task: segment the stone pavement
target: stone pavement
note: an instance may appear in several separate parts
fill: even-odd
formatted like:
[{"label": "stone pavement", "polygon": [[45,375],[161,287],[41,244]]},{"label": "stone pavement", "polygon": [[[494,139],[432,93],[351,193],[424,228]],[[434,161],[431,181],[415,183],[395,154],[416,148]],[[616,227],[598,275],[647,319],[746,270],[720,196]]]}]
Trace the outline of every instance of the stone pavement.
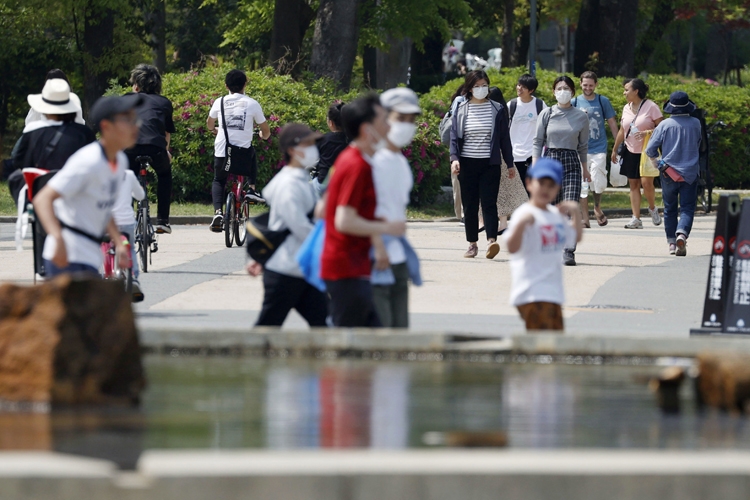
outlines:
[{"label": "stone pavement", "polygon": [[[578,267],[565,268],[566,303],[565,307],[566,331],[575,335],[688,337],[690,328],[699,327],[706,283],[708,259],[715,220],[713,216],[697,216],[685,259],[668,255],[663,226],[654,227],[644,218],[644,230],[627,230],[622,227],[628,219],[611,219],[608,227],[587,229],[577,252]],[[222,235],[209,232],[207,226],[174,226],[172,235],[160,235],[159,248],[147,273],[140,278],[147,299],[136,307],[139,326],[156,328],[245,329],[254,323],[262,303],[262,281],[246,275],[243,270],[245,256],[242,248],[225,248]],[[411,288],[410,306],[412,330],[460,332],[500,336],[523,333],[523,326],[515,309],[508,304],[510,281],[508,255],[504,248],[494,260],[462,258],[466,245],[463,228],[454,222],[409,223],[408,235],[422,260],[424,286]],[[0,281],[32,283],[31,241],[27,239],[23,252],[16,252],[13,241],[14,225],[0,223]],[[306,329],[306,323],[294,311],[284,324],[285,329]],[[480,257],[485,244],[480,241]]]}]

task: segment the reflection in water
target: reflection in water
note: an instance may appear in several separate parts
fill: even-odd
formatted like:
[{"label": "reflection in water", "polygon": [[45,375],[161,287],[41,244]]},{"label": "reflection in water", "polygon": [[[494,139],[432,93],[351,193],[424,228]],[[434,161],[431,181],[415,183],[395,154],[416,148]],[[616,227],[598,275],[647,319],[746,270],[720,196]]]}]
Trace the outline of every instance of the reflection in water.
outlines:
[{"label": "reflection in water", "polygon": [[295,370],[288,367],[277,367],[269,370],[265,395],[265,407],[267,446],[273,449],[296,448],[317,448],[320,444],[320,396],[319,377],[313,372],[306,370]]},{"label": "reflection in water", "polygon": [[379,366],[373,372],[372,380],[370,418],[370,447],[375,448],[384,448],[399,449],[408,447],[409,421],[409,366]]}]

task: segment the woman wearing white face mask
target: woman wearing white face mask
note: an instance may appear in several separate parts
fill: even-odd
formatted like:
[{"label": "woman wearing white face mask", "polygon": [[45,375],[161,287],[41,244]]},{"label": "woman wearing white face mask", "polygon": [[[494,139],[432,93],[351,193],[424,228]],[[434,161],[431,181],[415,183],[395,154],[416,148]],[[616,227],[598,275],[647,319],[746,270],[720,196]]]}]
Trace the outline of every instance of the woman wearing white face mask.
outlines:
[{"label": "woman wearing white face mask", "polygon": [[[409,88],[396,88],[384,92],[380,98],[381,105],[387,110],[390,130],[387,136],[387,146],[376,153],[373,159],[373,179],[377,201],[374,217],[388,221],[406,221],[406,209],[409,203],[413,182],[412,170],[401,150],[411,143],[417,131],[416,118],[421,112],[417,95]],[[371,278],[375,308],[384,328],[408,328],[408,281],[410,277],[408,261],[411,255],[413,263],[417,256],[404,239],[384,236],[373,240],[374,245],[384,244],[393,277],[385,280],[377,272],[373,272]]]},{"label": "woman wearing white face mask", "polygon": [[[318,163],[319,154],[315,141],[323,136],[301,124],[292,123],[284,126],[280,133],[279,142],[286,164],[273,178],[263,190],[263,196],[270,208],[269,229],[277,231],[287,229],[291,232],[266,263],[263,275],[264,295],[262,309],[256,325],[261,326],[281,326],[290,310],[294,308],[313,327],[326,326],[327,302],[324,294],[305,281],[296,259],[296,255],[305,239],[314,227],[309,215],[313,212],[317,199],[317,194],[310,182],[308,171]],[[253,262],[248,265],[249,274],[256,276],[263,270],[260,264]]]},{"label": "woman wearing white face mask", "polygon": [[[539,115],[537,121],[536,135],[533,142],[532,165],[542,156],[542,147],[547,146],[545,157],[556,159],[563,164],[563,183],[554,204],[569,200],[579,203],[583,180],[591,181],[587,166],[589,127],[588,116],[584,111],[571,105],[570,101],[575,94],[575,84],[568,76],[559,76],[554,81],[553,88],[557,104],[542,111]],[[563,256],[565,265],[575,266],[575,248],[566,248]]]},{"label": "woman wearing white face mask", "polygon": [[487,240],[486,258],[493,259],[501,249],[497,241],[498,224],[497,201],[500,181],[502,160],[509,166],[514,166],[509,130],[509,118],[504,105],[488,99],[490,81],[485,71],[477,70],[467,74],[464,86],[467,100],[458,105],[453,116],[450,147],[451,170],[453,174],[458,174],[464,211],[466,238],[470,245],[463,257],[472,258],[478,254],[478,220],[479,202],[481,202]]}]

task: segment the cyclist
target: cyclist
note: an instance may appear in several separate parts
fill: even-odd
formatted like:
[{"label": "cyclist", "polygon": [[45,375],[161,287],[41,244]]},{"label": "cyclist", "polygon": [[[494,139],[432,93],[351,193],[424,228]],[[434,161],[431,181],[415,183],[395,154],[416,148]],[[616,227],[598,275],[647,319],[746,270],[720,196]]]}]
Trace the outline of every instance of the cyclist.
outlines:
[{"label": "cyclist", "polygon": [[138,177],[140,170],[140,166],[136,161],[137,156],[149,156],[152,160],[151,165],[157,176],[157,218],[155,226],[156,234],[171,234],[171,228],[169,222],[172,187],[171,155],[168,150],[170,142],[171,134],[175,132],[173,121],[173,107],[169,99],[160,95],[162,87],[161,75],[156,67],[145,64],[139,64],[131,72],[130,82],[134,93],[138,93],[143,96],[142,104],[137,108],[138,117],[142,123],[138,139],[135,145],[125,151],[132,169]]},{"label": "cyclist", "polygon": [[43,253],[46,276],[52,278],[62,273],[81,272],[97,274],[103,260],[100,246],[101,238],[105,231],[115,243],[118,263],[124,267],[128,260],[126,248],[112,216],[112,209],[115,203],[122,173],[128,167],[127,158],[121,150],[134,146],[138,136],[138,119],[135,108],[143,102],[140,94],[118,97],[102,97],[94,104],[89,115],[90,122],[101,131],[101,139],[82,148],[72,155],[63,167],[35,197],[33,202],[36,215],[47,233]]},{"label": "cyclist", "polygon": [[[270,137],[270,129],[259,103],[255,100],[245,95],[247,76],[242,70],[234,69],[227,73],[225,80],[225,85],[230,94],[222,99],[216,99],[209,113],[207,124],[208,129],[216,135],[215,142],[214,179],[212,185],[212,198],[215,214],[210,227],[211,232],[221,232],[223,223],[222,205],[226,183],[229,173],[224,170],[226,150],[226,140],[223,123],[221,119],[221,106],[222,100],[227,123],[226,127],[231,145],[243,148],[251,148],[254,131],[254,124],[258,124],[260,131],[259,135],[261,139],[266,140]],[[252,200],[263,203],[263,199],[255,188],[257,173],[257,164],[249,179],[249,186],[246,197]]]}]

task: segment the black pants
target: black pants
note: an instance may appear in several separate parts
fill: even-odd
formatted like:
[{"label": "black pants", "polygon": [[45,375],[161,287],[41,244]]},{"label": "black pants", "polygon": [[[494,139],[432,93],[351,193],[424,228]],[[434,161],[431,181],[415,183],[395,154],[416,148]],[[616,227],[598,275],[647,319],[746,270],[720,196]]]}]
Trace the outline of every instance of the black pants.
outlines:
[{"label": "black pants", "polygon": [[478,242],[478,222],[479,200],[481,202],[487,239],[496,239],[498,228],[497,200],[498,196],[501,171],[500,165],[489,165],[489,158],[480,159],[474,158],[460,157],[460,171],[458,175],[464,211],[466,240],[470,242]]},{"label": "black pants", "polygon": [[129,161],[131,170],[133,170],[138,178],[140,171],[140,164],[135,161],[138,156],[150,156],[152,160],[151,165],[157,176],[157,222],[169,222],[170,208],[172,192],[172,173],[171,164],[166,149],[151,145],[137,145],[131,149],[125,151]]},{"label": "black pants", "polygon": [[[212,185],[212,201],[214,206],[214,210],[222,209],[224,201],[224,193],[228,177],[230,174],[224,170],[225,157],[214,157],[214,177]],[[257,176],[257,164],[248,178],[246,179],[248,183],[253,186],[256,184]]]},{"label": "black pants", "polygon": [[332,281],[326,280],[326,285],[330,298],[330,314],[335,327],[369,327],[374,328],[382,326],[375,309],[371,284],[368,280],[360,279],[344,279]]},{"label": "black pants", "polygon": [[523,185],[529,195],[528,190],[526,187],[526,180],[527,172],[531,165],[532,160],[531,156],[524,161],[520,162],[513,162],[518,172]]},{"label": "black pants", "polygon": [[263,276],[264,290],[264,296],[262,310],[255,326],[282,326],[289,312],[294,308],[306,320],[311,327],[326,327],[327,301],[325,294],[309,284],[303,279],[277,273],[266,269]]}]

